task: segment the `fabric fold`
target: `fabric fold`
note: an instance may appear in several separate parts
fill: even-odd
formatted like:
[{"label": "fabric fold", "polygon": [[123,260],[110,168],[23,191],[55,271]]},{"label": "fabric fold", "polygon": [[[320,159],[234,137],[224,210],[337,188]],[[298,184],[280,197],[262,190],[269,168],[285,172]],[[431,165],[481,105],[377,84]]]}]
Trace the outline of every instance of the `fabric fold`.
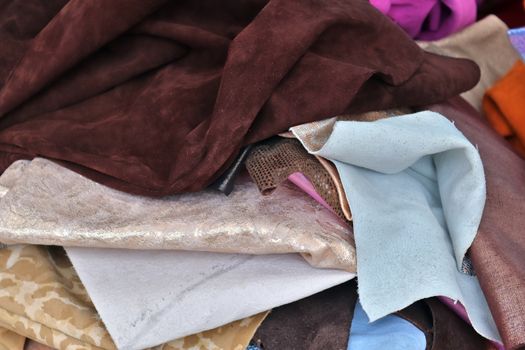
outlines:
[{"label": "fabric fold", "polygon": [[138,349],[164,342],[175,337],[181,337],[212,328],[301,299],[354,278],[355,274],[339,270],[319,269],[310,266],[298,254],[260,255],[227,254],[175,251],[154,251],[77,248],[65,248],[71,261],[113,339],[120,349]]},{"label": "fabric fold", "polygon": [[355,251],[351,227],[291,184],[284,184],[275,190],[272,196],[261,196],[255,184],[246,177],[239,179],[234,192],[227,197],[216,191],[211,190],[174,196],[160,199],[137,196],[107,188],[46,159],[38,158],[29,163],[16,162],[0,178],[0,184],[7,191],[0,202],[0,242],[108,248],[182,250],[254,254],[271,254],[300,253],[312,266],[341,269],[355,273]]},{"label": "fabric fold", "polygon": [[[476,278],[460,272],[464,256],[475,237],[483,211],[486,193],[483,166],[476,148],[443,116],[429,111],[370,122],[336,121],[328,138],[317,150],[307,149],[312,153],[325,157],[334,162],[341,177],[353,215],[359,280],[359,292],[362,305],[372,321],[403,308],[420,299],[441,295],[462,301],[476,330],[488,339],[499,340],[499,335]],[[301,126],[290,129],[301,140],[309,130],[307,124],[305,133]]]},{"label": "fabric fold", "polygon": [[[91,1],[71,0],[64,5],[32,2],[38,10],[51,12],[51,17],[31,12],[22,14],[7,12],[5,20],[0,14],[0,22],[14,21],[16,27],[14,51],[0,50],[0,170],[4,170],[16,160],[38,156],[55,160],[93,180],[123,191],[141,195],[160,196],[205,189],[229,167],[242,147],[265,139],[296,125],[343,113],[437,102],[472,87],[478,79],[478,69],[472,62],[429,54],[417,47],[403,31],[364,0],[350,2],[305,0],[294,2],[283,0],[217,1]],[[136,59],[123,62],[110,52],[116,48]],[[13,36],[1,29],[0,38]],[[26,0],[10,0],[15,5]]]},{"label": "fabric fold", "polygon": [[[0,250],[0,326],[0,349],[5,350],[24,349],[24,342],[30,338],[54,349],[65,350],[76,348],[95,350],[116,350],[116,347],[85,289],[62,248],[56,247],[49,248],[40,246],[20,245]],[[171,339],[165,343],[147,350],[181,350],[190,349],[197,344],[202,349],[210,350],[220,348],[230,349],[239,348],[244,349],[267,313],[263,313],[234,322],[215,329],[195,334],[179,339]],[[34,346],[25,348],[40,349],[34,342]]]},{"label": "fabric fold", "polygon": [[376,8],[389,17],[408,33],[411,37],[426,40],[436,40],[446,37],[476,21],[477,0],[369,0]]},{"label": "fabric fold", "polygon": [[525,213],[523,204],[525,200],[525,162],[509,147],[508,143],[485,123],[473,108],[460,98],[455,98],[445,103],[427,107],[448,117],[478,149],[483,160],[487,184],[487,198],[484,212],[477,235],[470,249],[470,255],[478,278],[506,349],[518,349],[525,345],[525,291],[522,284],[525,279],[524,263],[525,243],[522,232],[525,225]]}]

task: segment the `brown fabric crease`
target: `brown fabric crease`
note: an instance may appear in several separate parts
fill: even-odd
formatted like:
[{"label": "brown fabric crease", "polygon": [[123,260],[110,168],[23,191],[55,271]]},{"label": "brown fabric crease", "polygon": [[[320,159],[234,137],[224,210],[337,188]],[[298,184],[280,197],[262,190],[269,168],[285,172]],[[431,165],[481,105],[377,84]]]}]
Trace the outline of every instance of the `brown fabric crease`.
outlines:
[{"label": "brown fabric crease", "polygon": [[477,145],[484,165],[487,188],[487,198],[484,213],[477,236],[470,249],[470,255],[481,286],[497,325],[506,349],[517,349],[525,346],[525,268],[525,236],[523,235],[525,223],[525,162],[511,149],[509,144],[487,125],[464,100],[457,98],[429,108],[453,120],[456,126],[472,143]]},{"label": "brown fabric crease", "polygon": [[[479,71],[472,62],[424,53],[394,24],[364,0],[238,1],[196,1],[138,0],[46,2],[33,0],[2,0],[0,7],[8,9],[0,13],[0,90],[0,171],[18,159],[39,156],[57,160],[92,179],[118,189],[139,194],[162,195],[203,189],[226,169],[242,146],[262,140],[296,125],[344,113],[434,103],[468,89],[477,82]],[[23,11],[24,6],[34,11]]]}]

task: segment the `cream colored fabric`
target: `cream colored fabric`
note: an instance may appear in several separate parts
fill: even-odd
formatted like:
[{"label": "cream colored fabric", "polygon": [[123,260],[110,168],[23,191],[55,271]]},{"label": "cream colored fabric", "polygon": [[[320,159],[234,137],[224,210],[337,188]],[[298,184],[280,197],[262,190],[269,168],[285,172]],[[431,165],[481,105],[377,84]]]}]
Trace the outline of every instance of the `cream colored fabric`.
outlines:
[{"label": "cream colored fabric", "polygon": [[479,83],[472,89],[460,95],[481,113],[482,111],[482,98],[487,89],[491,87],[511,69],[515,62],[519,60],[520,56],[514,49],[508,38],[507,33],[508,28],[504,22],[494,15],[490,15],[459,32],[441,40],[430,42],[419,42],[418,44],[425,50],[443,55],[461,58],[467,58],[472,60],[477,63],[480,68],[481,76]]},{"label": "cream colored fabric", "polygon": [[252,254],[300,253],[314,267],[333,268],[356,272],[355,250],[350,229],[329,211],[292,185],[282,185],[270,196],[261,196],[255,184],[247,178],[240,179],[234,192],[228,197],[214,191],[184,194],[162,199],[140,197],[110,189],[45,159],[36,159],[29,163],[16,163],[5,171],[0,180],[6,194],[0,201],[0,242],[12,244],[16,243],[113,248],[186,250]]},{"label": "cream colored fabric", "polygon": [[[0,250],[0,349],[14,350],[23,347],[25,336],[55,349],[116,349],[114,345],[79,279],[61,248],[51,248],[49,251],[46,247],[30,245],[19,245]],[[153,350],[214,349],[245,349],[250,340],[267,313],[263,313],[211,330],[182,338],[153,348]]]}]

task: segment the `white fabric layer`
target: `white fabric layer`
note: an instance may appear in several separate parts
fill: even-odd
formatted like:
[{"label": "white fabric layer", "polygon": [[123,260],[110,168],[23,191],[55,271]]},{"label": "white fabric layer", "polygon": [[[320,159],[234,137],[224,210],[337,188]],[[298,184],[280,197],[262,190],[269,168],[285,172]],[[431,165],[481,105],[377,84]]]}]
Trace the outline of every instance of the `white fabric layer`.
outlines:
[{"label": "white fabric layer", "polygon": [[[372,321],[404,308],[419,299],[442,295],[462,302],[476,330],[482,335],[493,340],[501,340],[476,277],[469,276],[460,272],[462,261],[477,232],[484,206],[486,193],[483,166],[477,150],[450,121],[436,113],[426,111],[372,122],[337,121],[326,143],[318,149],[308,149],[308,142],[302,142],[310,152],[332,160],[338,169],[353,215],[359,282],[359,293],[362,306]],[[313,129],[305,125],[290,129],[298,139],[309,140]]]},{"label": "white fabric layer", "polygon": [[112,338],[120,349],[140,349],[162,343],[168,340],[210,329],[297,300],[352,279],[355,275],[341,270],[319,269],[313,268],[298,254],[264,255],[241,255],[197,252],[82,248],[65,248],[68,254]]}]

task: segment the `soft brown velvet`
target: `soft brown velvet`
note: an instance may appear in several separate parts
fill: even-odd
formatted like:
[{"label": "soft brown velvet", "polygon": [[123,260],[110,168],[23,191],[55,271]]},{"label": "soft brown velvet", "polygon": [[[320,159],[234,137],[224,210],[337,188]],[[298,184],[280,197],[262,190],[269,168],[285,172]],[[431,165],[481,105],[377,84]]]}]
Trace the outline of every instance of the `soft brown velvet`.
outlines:
[{"label": "soft brown velvet", "polygon": [[58,1],[0,0],[0,41],[16,40],[11,46],[0,46],[0,130],[0,170],[5,168],[15,159],[42,156],[60,161],[95,180],[125,191],[155,196],[202,189],[221,174],[242,146],[267,138],[294,125],[344,113],[433,103],[467,90],[476,84],[480,72],[471,61],[446,58],[423,52],[393,23],[364,0],[229,0],[225,1],[205,0],[71,0],[51,19],[60,7]]},{"label": "soft brown velvet", "polygon": [[451,310],[436,298],[428,298],[430,299],[421,300],[398,312],[397,315],[412,323],[424,333],[427,341],[427,350],[488,350],[495,349],[494,345],[488,340],[479,335],[473,328],[462,320]]},{"label": "soft brown velvet", "polygon": [[457,98],[429,108],[444,115],[455,122],[455,126],[474,144],[478,146],[480,155],[484,165],[487,187],[487,198],[483,216],[477,236],[469,250],[475,270],[507,350],[525,347],[525,161],[514,152],[506,141],[488,126],[464,100]]},{"label": "soft brown velvet", "polygon": [[355,280],[353,280],[296,302],[282,306],[273,310],[259,328],[253,339],[255,343],[261,344],[264,350],[319,350],[323,349],[338,350],[347,350],[348,338],[355,305],[357,298],[357,286]]},{"label": "soft brown velvet", "polygon": [[[346,350],[355,305],[357,298],[356,282],[354,280],[293,303],[279,307],[273,310],[258,329],[253,339],[254,343],[262,345],[265,350],[285,349],[294,350],[319,350],[323,349],[338,350]],[[427,350],[486,350],[493,349],[492,343],[476,333],[474,329],[462,320],[452,311],[444,305],[436,297],[419,301],[395,314],[410,322],[418,328],[426,335]]]}]

